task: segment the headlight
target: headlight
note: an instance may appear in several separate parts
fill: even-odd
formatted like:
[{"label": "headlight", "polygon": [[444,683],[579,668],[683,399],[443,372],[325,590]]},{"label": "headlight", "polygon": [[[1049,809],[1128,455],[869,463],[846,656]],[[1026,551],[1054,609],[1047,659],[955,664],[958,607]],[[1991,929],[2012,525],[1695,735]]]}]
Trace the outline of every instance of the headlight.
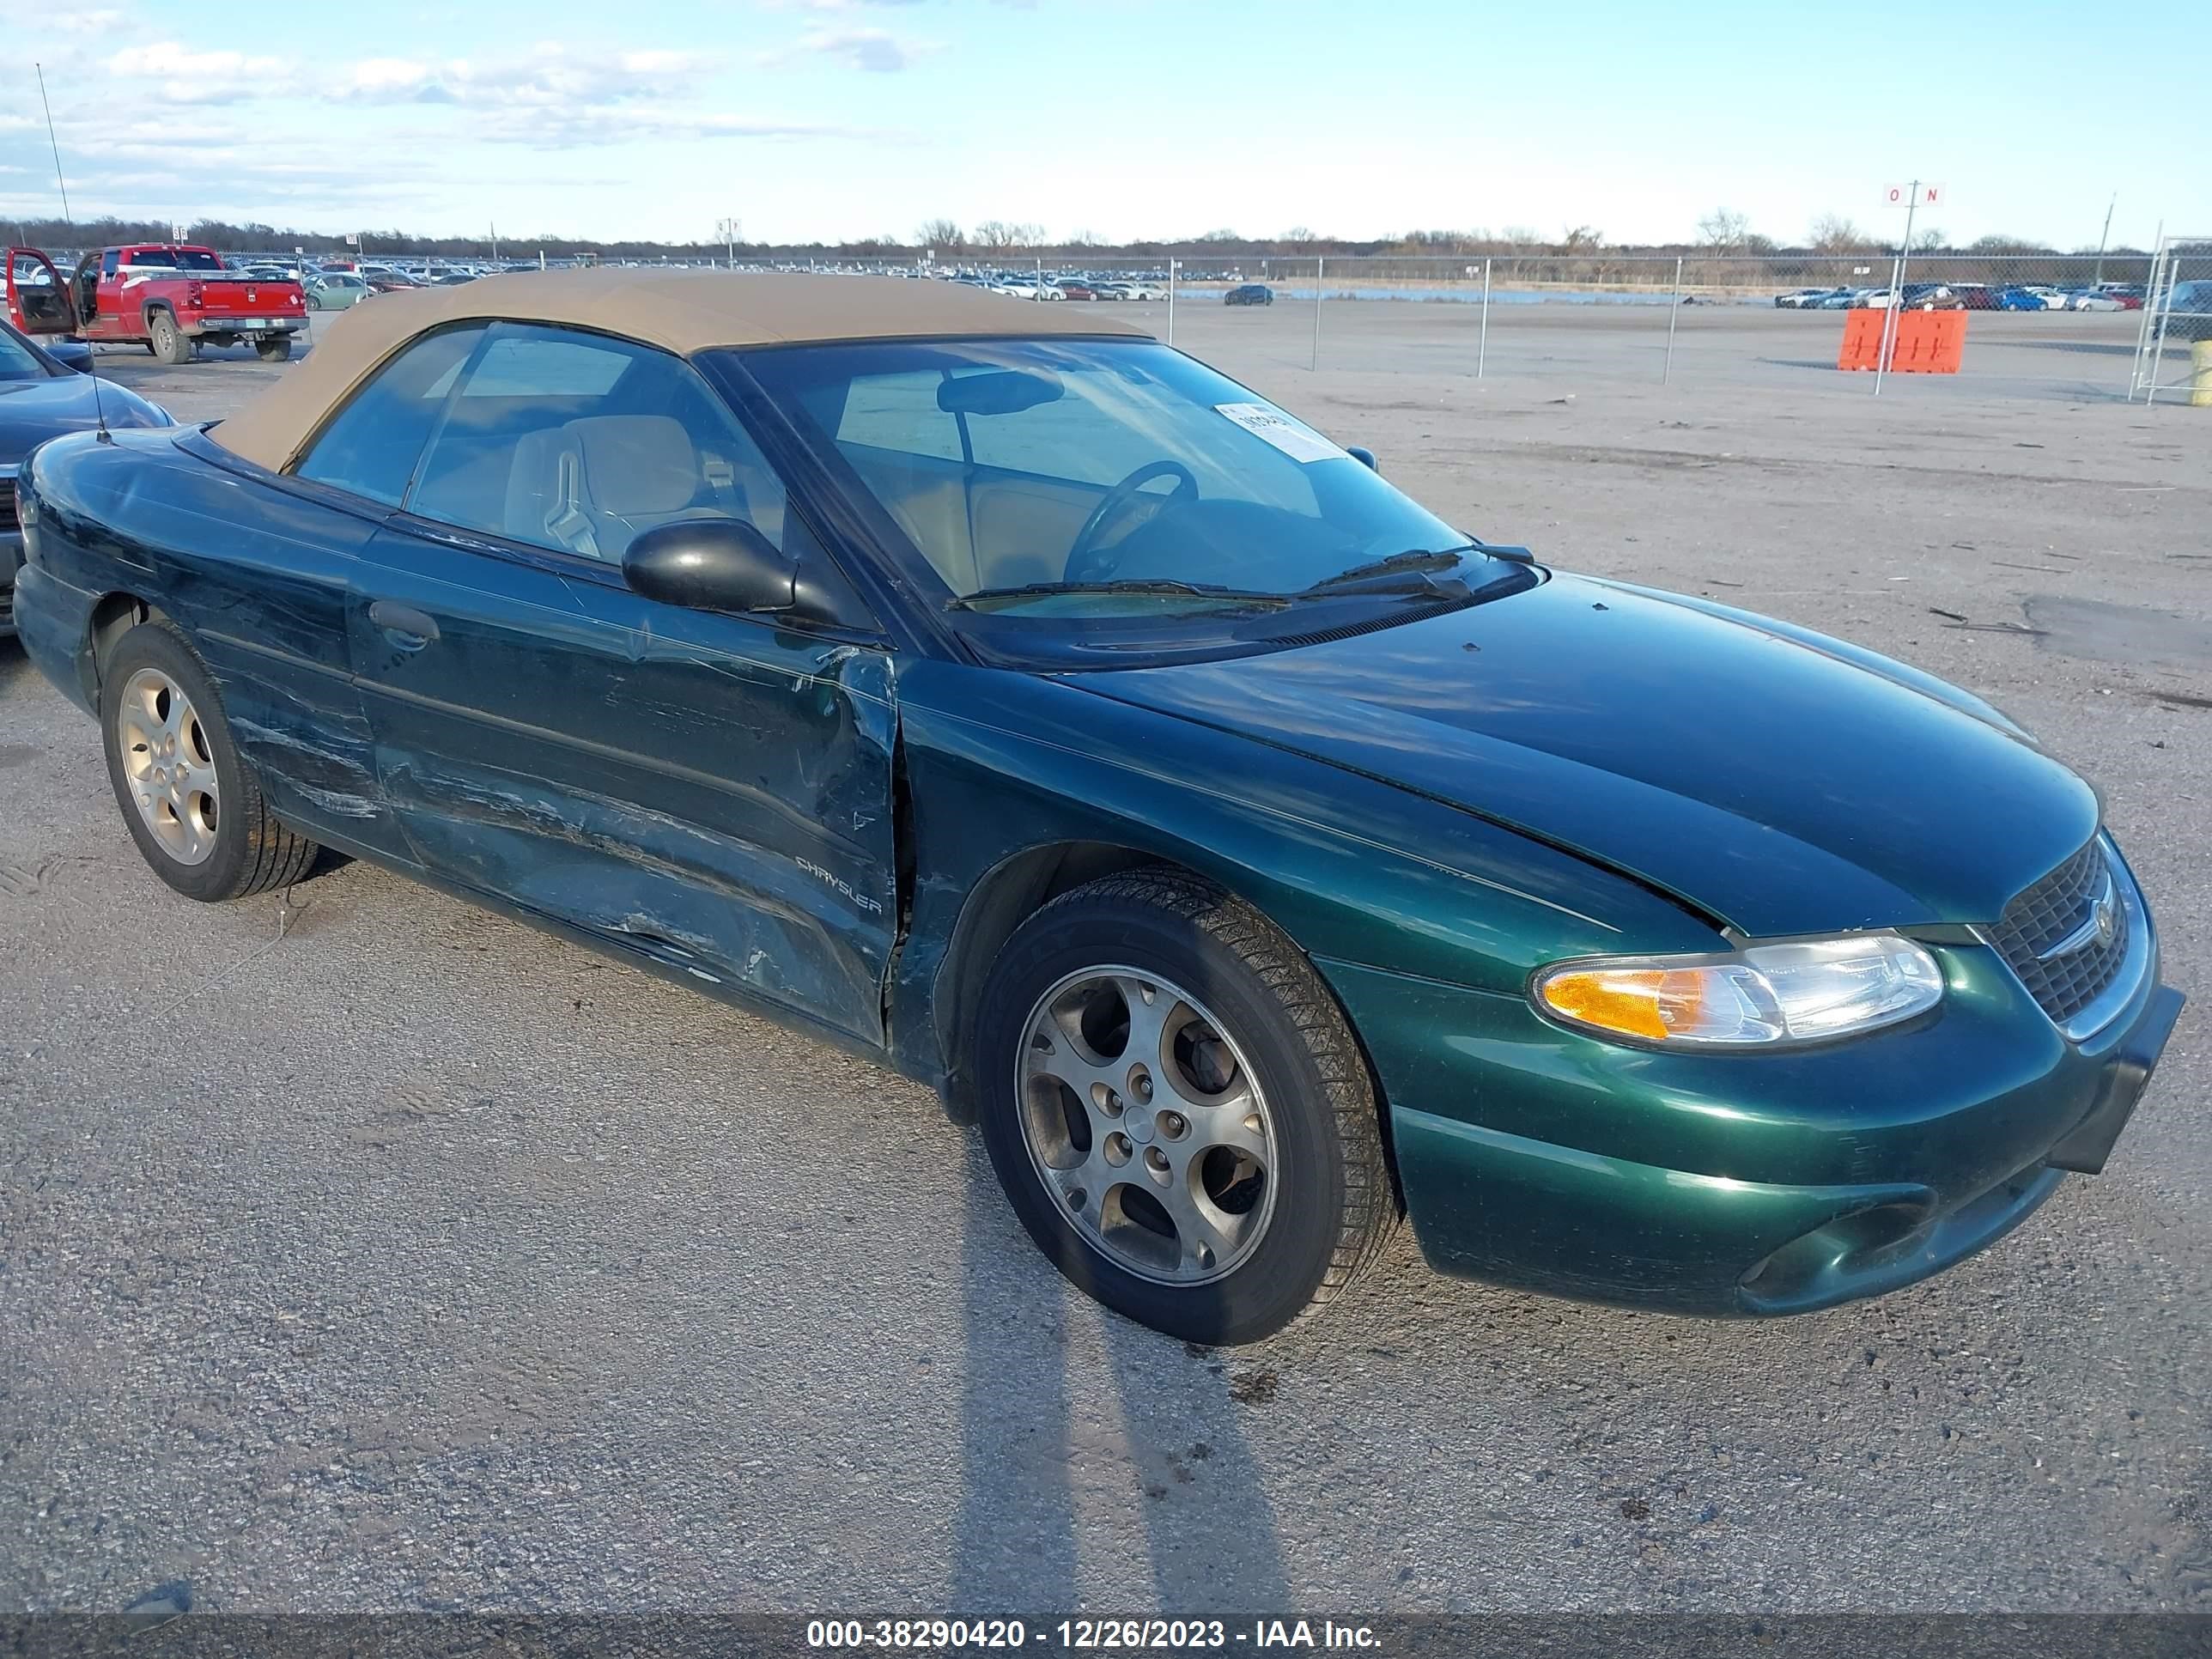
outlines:
[{"label": "headlight", "polygon": [[1919,945],[1894,935],[1867,934],[1819,941],[1760,945],[1723,956],[1578,959],[1538,971],[1530,993],[1541,1010],[1566,1024],[1609,1037],[1671,1047],[1763,1048],[1852,1036],[1911,1018],[1936,1006],[1942,994],[1942,977],[1933,958]]}]

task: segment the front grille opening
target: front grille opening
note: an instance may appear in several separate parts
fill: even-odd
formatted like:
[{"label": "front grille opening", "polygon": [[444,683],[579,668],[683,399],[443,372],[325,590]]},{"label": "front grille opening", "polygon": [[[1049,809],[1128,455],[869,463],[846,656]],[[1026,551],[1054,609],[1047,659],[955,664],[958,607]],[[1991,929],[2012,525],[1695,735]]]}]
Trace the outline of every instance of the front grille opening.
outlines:
[{"label": "front grille opening", "polygon": [[[2107,856],[2100,839],[2094,840],[2011,901],[1986,937],[2045,1012],[2060,1025],[2075,1018],[2110,987],[2128,957],[2132,921],[2119,890],[2128,878],[2117,862]],[[2112,924],[2105,930],[2094,929],[2097,907],[2109,895]],[[2082,941],[2066,948],[2078,936]]]}]

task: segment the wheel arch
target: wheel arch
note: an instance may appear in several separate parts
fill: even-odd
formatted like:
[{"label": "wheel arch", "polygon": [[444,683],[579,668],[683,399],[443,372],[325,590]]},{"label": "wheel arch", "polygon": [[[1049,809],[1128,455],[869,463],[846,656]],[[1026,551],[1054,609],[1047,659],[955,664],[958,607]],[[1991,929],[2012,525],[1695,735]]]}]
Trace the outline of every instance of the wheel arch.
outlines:
[{"label": "wheel arch", "polygon": [[147,621],[168,619],[166,611],[131,592],[118,590],[107,592],[96,602],[89,615],[86,652],[88,676],[88,691],[95,708],[99,705],[106,668],[118,643],[131,629]]},{"label": "wheel arch", "polygon": [[[1169,855],[1111,841],[1064,839],[1027,847],[1007,855],[978,878],[963,902],[933,981],[930,1013],[944,1067],[943,1097],[948,1114],[958,1123],[975,1122],[978,1108],[968,1044],[992,968],[1012,935],[1037,910],[1067,891],[1109,875],[1142,869],[1183,874],[1217,888],[1253,909],[1304,954],[1295,939],[1257,902],[1215,872]],[[1323,975],[1318,975],[1337,1007],[1368,1075],[1393,1196],[1402,1214],[1404,1205],[1389,1107],[1379,1073],[1358,1026]]]},{"label": "wheel arch", "polygon": [[934,981],[930,1013],[940,1053],[946,1058],[947,1104],[962,1121],[971,1121],[974,1103],[967,1079],[967,1039],[992,967],[1006,942],[1027,918],[1059,895],[1101,877],[1140,867],[1159,867],[1200,873],[1158,854],[1111,842],[1064,840],[1028,847],[1010,854],[982,873],[963,901]]}]

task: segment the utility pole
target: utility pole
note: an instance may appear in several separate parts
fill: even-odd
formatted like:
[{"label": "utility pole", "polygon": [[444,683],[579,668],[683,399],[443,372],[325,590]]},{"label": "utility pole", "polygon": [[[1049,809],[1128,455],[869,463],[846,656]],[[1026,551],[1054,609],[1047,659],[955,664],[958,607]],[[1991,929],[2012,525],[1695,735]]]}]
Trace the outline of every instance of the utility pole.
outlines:
[{"label": "utility pole", "polygon": [[732,216],[718,221],[716,228],[719,238],[725,240],[728,269],[735,270],[734,246],[741,233],[741,221]]},{"label": "utility pole", "polygon": [[2094,276],[2092,282],[2101,283],[2104,258],[2109,242],[2110,224],[2117,202],[2117,191],[2110,202],[2101,233]]},{"label": "utility pole", "polygon": [[48,100],[43,79],[42,64],[34,64],[56,169],[58,186],[61,195],[64,222],[70,222],[71,217],[58,152],[58,147]]},{"label": "utility pole", "polygon": [[495,222],[492,222],[489,225],[492,259],[495,264],[499,259],[498,238],[496,229]]}]

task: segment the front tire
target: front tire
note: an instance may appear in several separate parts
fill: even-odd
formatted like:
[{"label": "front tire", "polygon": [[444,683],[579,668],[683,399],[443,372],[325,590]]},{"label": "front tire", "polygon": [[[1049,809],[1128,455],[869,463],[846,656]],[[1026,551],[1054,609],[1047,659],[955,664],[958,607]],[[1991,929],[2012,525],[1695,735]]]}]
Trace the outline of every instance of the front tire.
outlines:
[{"label": "front tire", "polygon": [[975,1039],[985,1144],[1010,1201],[1039,1247],[1070,1281],[1119,1313],[1176,1337],[1211,1346],[1256,1341],[1339,1296],[1375,1258],[1397,1220],[1373,1089],[1355,1040],[1328,990],[1296,946],[1255,910],[1189,875],[1142,870],[1100,879],[1054,900],[1013,934],[990,974]]},{"label": "front tire", "polygon": [[269,812],[253,769],[238,752],[217,688],[185,636],[167,622],[146,622],[125,633],[103,667],[100,716],[110,781],[127,827],[148,865],[173,890],[196,900],[217,902],[289,885],[303,878],[319,848]]}]

